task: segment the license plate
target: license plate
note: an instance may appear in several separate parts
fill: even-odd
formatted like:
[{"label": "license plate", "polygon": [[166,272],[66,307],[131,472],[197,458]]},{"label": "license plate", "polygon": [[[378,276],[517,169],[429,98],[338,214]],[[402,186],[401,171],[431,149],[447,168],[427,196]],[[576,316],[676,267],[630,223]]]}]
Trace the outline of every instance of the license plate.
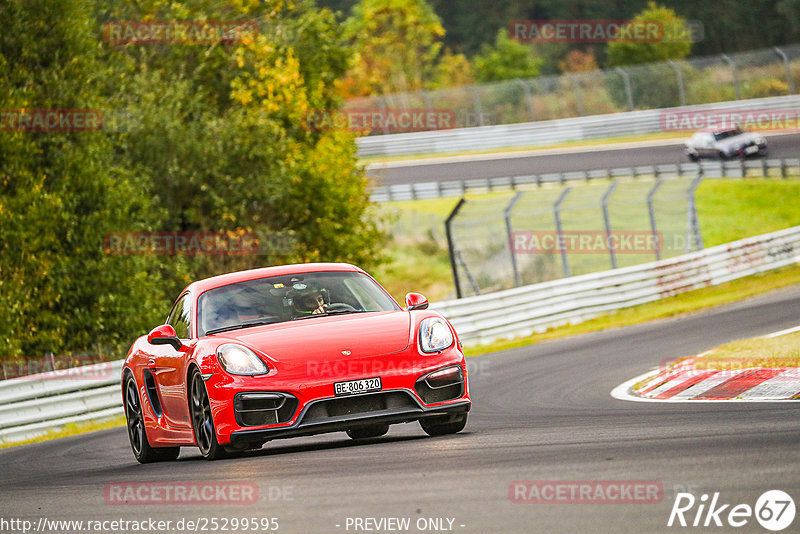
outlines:
[{"label": "license plate", "polygon": [[752,146],[746,147],[745,152],[745,153],[750,154],[756,153],[758,150],[758,146],[754,145]]},{"label": "license plate", "polygon": [[381,380],[378,376],[377,378],[361,379],[334,383],[335,395],[339,396],[357,394],[375,391],[379,391],[382,389]]}]

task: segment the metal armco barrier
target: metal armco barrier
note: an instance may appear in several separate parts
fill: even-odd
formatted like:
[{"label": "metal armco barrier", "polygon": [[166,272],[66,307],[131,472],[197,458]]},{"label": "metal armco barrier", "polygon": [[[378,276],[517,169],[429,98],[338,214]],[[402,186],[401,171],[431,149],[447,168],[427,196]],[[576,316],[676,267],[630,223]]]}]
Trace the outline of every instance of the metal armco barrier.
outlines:
[{"label": "metal armco barrier", "polygon": [[0,381],[0,443],[19,441],[36,437],[58,429],[67,424],[102,419],[122,414],[121,391],[121,372],[123,360],[97,364]]},{"label": "metal armco barrier", "polygon": [[[522,336],[566,323],[577,323],[602,313],[664,298],[694,289],[713,285],[800,262],[800,226],[746,239],[673,258],[636,266],[568,278],[455,301],[436,303],[431,306],[452,321],[462,340],[468,343],[484,343],[500,338]],[[120,385],[122,360],[108,363],[0,381],[0,442],[14,442],[37,436],[68,423],[101,419],[123,413]]]},{"label": "metal armco barrier", "polygon": [[578,276],[477,296],[433,304],[431,307],[446,316],[453,324],[462,340],[467,343],[488,343],[497,339],[524,336],[553,327],[570,323],[579,323],[602,313],[657,300],[702,287],[717,285],[728,281],[800,262],[800,226],[754,237],[672,258],[635,266]]},{"label": "metal armco barrier", "polygon": [[504,177],[393,185],[377,187],[372,190],[371,201],[376,202],[414,200],[459,196],[469,193],[477,193],[535,188],[550,184],[563,184],[569,182],[584,182],[600,180],[651,177],[695,176],[701,174],[705,178],[784,177],[800,174],[800,158],[776,159],[760,159],[745,160],[739,159],[730,161],[710,160],[651,166],[643,166],[543,174],[537,175],[517,175]]},{"label": "metal armco barrier", "polygon": [[570,141],[583,141],[625,135],[636,135],[663,132],[662,115],[666,112],[687,112],[703,110],[728,110],[733,111],[795,109],[800,105],[800,95],[772,97],[694,105],[667,109],[654,109],[523,123],[407,133],[370,136],[357,139],[359,158],[424,154],[444,154],[480,150],[489,150],[518,147],[531,147],[555,144]]}]

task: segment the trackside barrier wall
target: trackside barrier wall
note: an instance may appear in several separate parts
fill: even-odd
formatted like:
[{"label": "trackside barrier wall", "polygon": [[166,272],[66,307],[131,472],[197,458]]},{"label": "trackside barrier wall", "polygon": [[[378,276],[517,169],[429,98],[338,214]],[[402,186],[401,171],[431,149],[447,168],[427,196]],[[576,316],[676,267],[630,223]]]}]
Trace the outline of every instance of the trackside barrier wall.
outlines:
[{"label": "trackside barrier wall", "polygon": [[58,429],[67,424],[103,419],[123,414],[121,399],[121,373],[123,360],[109,362],[38,374],[0,381],[0,443],[19,441],[36,437]]},{"label": "trackside barrier wall", "polygon": [[[375,202],[417,200],[458,196],[462,196],[468,193],[479,193],[514,190],[535,189],[546,185],[585,182],[613,179],[637,179],[645,177],[658,177],[696,176],[701,175],[705,178],[784,177],[800,174],[800,158],[774,159],[761,158],[748,160],[739,159],[730,161],[706,160],[676,164],[668,164],[554,173],[522,175],[515,175],[503,177],[392,185],[375,187],[371,192],[371,200]],[[675,146],[676,154],[680,158],[682,147]]]},{"label": "trackside barrier wall", "polygon": [[655,262],[546,282],[488,294],[433,304],[432,308],[440,312],[452,322],[463,342],[483,344],[497,339],[524,336],[568,323],[578,323],[603,313],[657,300],[702,287],[717,285],[728,281],[800,262],[800,226],[754,237]]},{"label": "trackside barrier wall", "polygon": [[[577,323],[602,313],[660,299],[698,288],[715,285],[749,275],[774,269],[800,262],[800,226],[799,226],[656,262],[552,281],[479,296],[438,303],[431,306],[452,321],[462,340],[468,343],[486,343],[499,338],[522,336],[567,323]],[[58,429],[68,423],[102,419],[123,413],[120,384],[122,360],[72,369],[67,373],[58,371],[0,381],[0,443],[24,440]]]},{"label": "trackside barrier wall", "polygon": [[512,124],[370,136],[357,139],[359,158],[421,154],[444,154],[478,150],[482,151],[518,147],[532,147],[574,141],[579,141],[663,132],[662,114],[668,111],[679,112],[721,110],[733,111],[795,109],[800,105],[800,95],[761,98],[685,106],[676,108],[644,110]]}]

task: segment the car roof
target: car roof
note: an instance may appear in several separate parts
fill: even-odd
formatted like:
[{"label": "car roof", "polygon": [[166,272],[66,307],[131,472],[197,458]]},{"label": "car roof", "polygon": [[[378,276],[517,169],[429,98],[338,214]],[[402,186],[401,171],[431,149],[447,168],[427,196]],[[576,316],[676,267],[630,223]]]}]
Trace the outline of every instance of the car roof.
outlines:
[{"label": "car roof", "polygon": [[188,285],[184,291],[189,291],[196,295],[215,288],[235,283],[274,276],[314,272],[333,271],[365,272],[363,270],[353,265],[345,263],[305,263],[266,267],[230,273],[219,275],[194,282]]},{"label": "car roof", "polygon": [[713,134],[731,131],[741,130],[743,134],[748,132],[744,130],[739,126],[732,126],[730,127],[719,127],[707,128],[701,129],[694,133],[709,133]]}]

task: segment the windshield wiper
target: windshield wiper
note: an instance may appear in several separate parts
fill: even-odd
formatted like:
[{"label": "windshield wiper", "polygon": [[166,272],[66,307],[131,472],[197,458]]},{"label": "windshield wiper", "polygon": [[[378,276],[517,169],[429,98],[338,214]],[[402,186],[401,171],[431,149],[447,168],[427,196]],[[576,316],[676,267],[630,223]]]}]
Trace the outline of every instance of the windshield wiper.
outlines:
[{"label": "windshield wiper", "polygon": [[240,329],[253,326],[272,324],[282,322],[282,320],[275,317],[263,318],[248,320],[239,324],[213,329],[206,332],[206,335],[209,335],[224,332]]},{"label": "windshield wiper", "polygon": [[294,317],[293,320],[302,320],[317,317],[321,317],[340,314],[345,314],[366,313],[371,311],[369,310],[336,310],[332,311],[328,311],[320,313],[302,316]]}]

